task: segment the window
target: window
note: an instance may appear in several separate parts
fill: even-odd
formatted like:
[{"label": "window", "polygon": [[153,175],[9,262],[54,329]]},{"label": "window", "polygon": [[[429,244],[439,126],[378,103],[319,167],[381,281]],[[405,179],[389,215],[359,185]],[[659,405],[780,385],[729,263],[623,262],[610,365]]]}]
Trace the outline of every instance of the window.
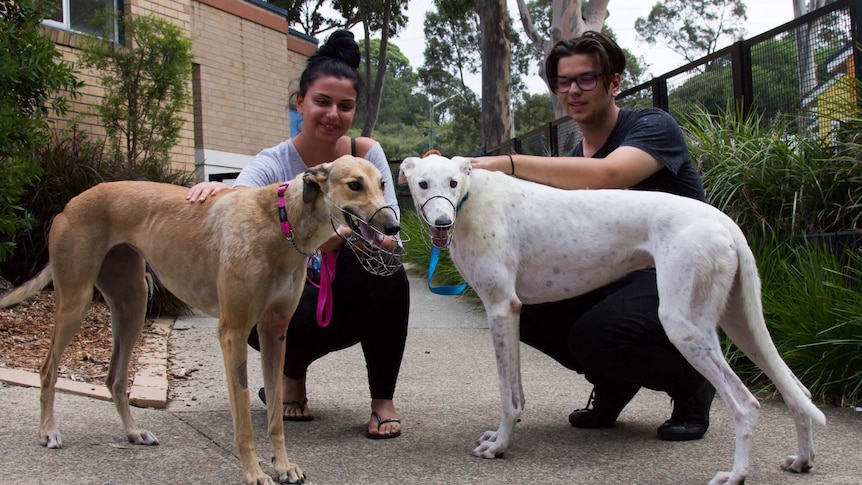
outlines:
[{"label": "window", "polygon": [[[101,36],[105,33],[102,24],[104,18],[109,18],[111,13],[118,10],[121,5],[121,0],[55,0],[56,4],[53,13],[44,20],[44,24],[61,29]],[[118,41],[116,21],[111,30],[111,40]]]}]

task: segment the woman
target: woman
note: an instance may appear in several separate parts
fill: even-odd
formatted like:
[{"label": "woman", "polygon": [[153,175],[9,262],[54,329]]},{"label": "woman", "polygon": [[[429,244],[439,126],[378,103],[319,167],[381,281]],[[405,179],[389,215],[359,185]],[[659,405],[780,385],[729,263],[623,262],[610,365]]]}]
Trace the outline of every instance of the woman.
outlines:
[{"label": "woman", "polygon": [[[334,234],[321,250],[328,253],[336,252],[336,269],[331,288],[333,305],[330,323],[323,328],[317,324],[318,288],[307,282],[297,309],[288,328],[284,372],[284,420],[307,421],[314,418],[306,396],[306,370],[312,362],[330,352],[361,343],[366,362],[371,398],[371,418],[365,434],[370,439],[385,439],[401,436],[401,424],[397,417],[393,397],[405,345],[408,324],[409,290],[406,272],[400,267],[392,276],[375,276],[365,270],[339,234]],[[292,179],[308,168],[352,154],[373,162],[384,175],[386,201],[399,213],[394,185],[386,157],[379,143],[370,138],[351,138],[344,135],[353,123],[361,82],[357,71],[361,54],[351,31],[335,31],[309,60],[301,76],[296,99],[297,111],[303,115],[302,129],[297,136],[259,153],[240,173],[233,187],[261,186]],[[210,195],[229,187],[219,181],[196,184],[189,192],[188,200],[204,202]],[[256,330],[249,338],[250,345],[259,350]],[[265,401],[266,397],[261,389],[258,396]]]}]

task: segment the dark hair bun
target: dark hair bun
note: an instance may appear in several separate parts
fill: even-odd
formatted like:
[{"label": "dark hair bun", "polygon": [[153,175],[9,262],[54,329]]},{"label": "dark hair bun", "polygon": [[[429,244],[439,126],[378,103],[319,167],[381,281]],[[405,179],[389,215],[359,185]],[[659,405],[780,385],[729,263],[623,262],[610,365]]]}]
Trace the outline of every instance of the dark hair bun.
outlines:
[{"label": "dark hair bun", "polygon": [[325,44],[320,47],[317,52],[320,56],[338,59],[345,63],[354,69],[358,69],[361,57],[359,47],[354,38],[354,34],[348,30],[337,30],[330,35]]}]

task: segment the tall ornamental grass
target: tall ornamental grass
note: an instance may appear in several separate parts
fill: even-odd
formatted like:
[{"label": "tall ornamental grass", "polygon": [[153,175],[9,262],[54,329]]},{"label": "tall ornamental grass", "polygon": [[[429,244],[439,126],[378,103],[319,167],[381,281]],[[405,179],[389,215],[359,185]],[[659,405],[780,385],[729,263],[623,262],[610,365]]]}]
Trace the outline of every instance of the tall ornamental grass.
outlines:
[{"label": "tall ornamental grass", "polygon": [[[845,405],[862,403],[862,236],[860,226],[862,191],[862,147],[859,142],[860,110],[854,105],[855,116],[846,116],[834,123],[835,128],[828,133],[793,133],[782,120],[767,120],[755,115],[744,119],[737,110],[728,109],[714,116],[701,111],[681,121],[689,136],[690,150],[700,169],[709,202],[731,216],[743,228],[757,258],[762,281],[764,311],[768,328],[781,355],[818,401]],[[764,392],[774,392],[772,385],[762,374],[734,345],[726,341],[726,354],[731,364],[744,380]]]}]

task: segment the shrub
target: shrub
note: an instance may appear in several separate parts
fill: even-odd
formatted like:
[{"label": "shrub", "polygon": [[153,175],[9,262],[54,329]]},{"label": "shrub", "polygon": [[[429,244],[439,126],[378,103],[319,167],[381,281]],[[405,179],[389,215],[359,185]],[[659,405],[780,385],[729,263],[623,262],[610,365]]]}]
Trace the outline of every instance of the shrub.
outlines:
[{"label": "shrub", "polygon": [[[684,120],[683,125],[690,136],[690,149],[701,168],[708,201],[736,220],[746,234],[757,258],[763,287],[763,304],[767,325],[780,354],[819,401],[841,404],[862,401],[862,346],[859,309],[862,302],[862,256],[859,245],[862,233],[858,233],[862,192],[862,160],[858,132],[858,117],[842,120],[835,131],[819,138],[792,134],[787,125],[779,121],[768,122],[759,116],[742,117],[738,111],[728,110],[713,116],[701,111]],[[725,342],[725,351],[729,361],[743,379],[767,391],[773,391],[772,384],[762,378],[762,373],[731,342]],[[835,233],[849,234],[848,244],[836,244]]]},{"label": "shrub", "polygon": [[48,115],[52,111],[60,115],[66,112],[66,95],[75,97],[80,84],[75,78],[72,66],[63,61],[53,42],[38,28],[41,21],[51,12],[54,2],[46,0],[1,0],[0,5],[0,104],[0,237],[0,261],[7,259],[15,243],[8,239],[18,230],[27,228],[32,219],[19,203],[27,187],[35,182],[40,174],[38,161],[32,156],[34,150],[45,142],[48,136]]},{"label": "shrub", "polygon": [[99,38],[89,38],[81,44],[80,62],[85,66],[98,69],[105,94],[97,110],[108,135],[108,147],[112,155],[123,162],[124,168],[133,174],[140,166],[155,167],[170,164],[169,152],[178,143],[181,129],[185,121],[183,111],[192,97],[187,88],[191,78],[192,60],[192,43],[179,27],[165,19],[152,15],[133,16],[128,14],[122,18],[127,46],[119,46]]}]

